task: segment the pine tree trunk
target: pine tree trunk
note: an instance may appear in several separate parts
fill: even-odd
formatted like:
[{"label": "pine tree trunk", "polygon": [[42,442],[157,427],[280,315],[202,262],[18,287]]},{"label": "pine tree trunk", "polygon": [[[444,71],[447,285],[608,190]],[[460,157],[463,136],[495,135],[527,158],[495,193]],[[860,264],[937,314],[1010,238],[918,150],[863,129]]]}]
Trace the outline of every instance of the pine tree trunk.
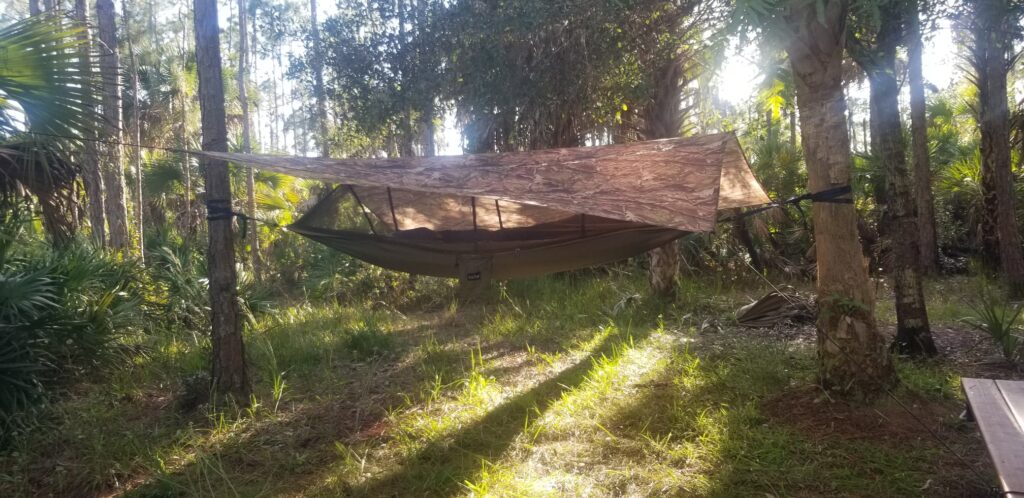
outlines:
[{"label": "pine tree trunk", "polygon": [[[874,297],[857,234],[857,214],[853,205],[844,203],[814,203],[812,207],[817,265],[819,379],[824,387],[854,398],[870,398],[896,382],[895,372],[883,336],[876,325],[874,314]],[[842,70],[848,2],[844,0],[825,0],[819,11],[813,3],[791,0],[787,20],[791,38],[787,48],[793,69],[799,112],[801,136],[808,172],[808,191],[815,192],[850,185],[851,175],[850,143],[845,121],[846,104],[842,83]]]},{"label": "pine tree trunk", "polygon": [[104,182],[107,195],[105,201],[106,214],[109,231],[109,246],[116,250],[126,250],[130,244],[124,174],[121,149],[121,102],[120,69],[114,5],[112,0],[97,0],[96,4],[98,35],[100,42],[100,68],[103,84],[102,108],[105,125],[103,136],[107,143],[104,147]]},{"label": "pine tree trunk", "polygon": [[[81,156],[79,162],[82,171],[83,181],[87,198],[87,210],[93,239],[99,247],[106,247],[106,217],[104,205],[105,192],[96,144],[92,139],[96,138],[93,130],[86,129],[82,132],[86,139],[83,143]],[[91,42],[81,45],[79,67],[83,74],[89,75],[93,73],[90,50]],[[76,20],[84,26],[89,26],[87,0],[76,0],[74,13]],[[84,29],[78,36],[83,40],[90,40],[89,29]]]},{"label": "pine tree trunk", "polygon": [[144,215],[142,156],[141,141],[141,130],[139,92],[138,67],[135,55],[133,42],[130,36],[130,31],[127,0],[122,0],[123,25],[127,37],[133,97],[131,137],[134,145],[130,149],[135,177],[134,192],[134,219],[137,235],[137,249],[140,260],[145,264]]},{"label": "pine tree trunk", "polygon": [[[251,390],[247,373],[237,298],[235,262],[231,216],[218,216],[215,211],[208,221],[209,239],[208,262],[212,333],[212,387],[215,392],[233,397],[237,403],[248,404]],[[217,9],[216,0],[194,0],[194,19],[200,107],[202,120],[202,150],[226,152],[228,148]],[[232,200],[228,165],[225,161],[202,158],[200,162],[205,173],[207,204],[222,209],[230,209]]]},{"label": "pine tree trunk", "polygon": [[[181,167],[184,181],[184,237],[186,241],[191,241],[197,231],[192,196],[193,191],[192,180],[191,159],[187,153],[183,153],[181,157],[182,161]],[[189,149],[189,138],[188,115],[183,92],[179,93],[178,110],[180,115],[178,128],[179,136],[179,146],[184,149]],[[182,27],[181,52],[181,69],[184,73],[186,66],[186,54],[188,46],[187,37],[187,24],[181,11],[179,11],[179,17]]]},{"label": "pine tree trunk", "polygon": [[[897,327],[894,349],[902,354],[914,356],[934,356],[937,352],[930,331],[920,273],[920,241],[915,212],[916,205],[910,173],[906,161],[906,153],[899,110],[899,86],[896,79],[895,60],[895,39],[898,33],[888,33],[889,36],[878,35],[881,40],[891,39],[893,44],[875,52],[872,62],[859,61],[869,76],[871,105],[876,111],[872,116],[878,121],[872,126],[877,134],[874,153],[885,171],[887,207],[885,221],[888,226],[884,232],[889,238],[894,260],[892,271]],[[883,27],[896,28],[894,24],[883,22]]]},{"label": "pine tree trunk", "polygon": [[910,13],[908,54],[909,66],[908,72],[911,115],[911,134],[912,140],[915,200],[917,209],[921,270],[924,275],[937,273],[939,266],[939,260],[930,159],[927,132],[926,104],[922,63],[923,46],[920,29],[919,13],[915,4],[915,10]]},{"label": "pine tree trunk", "polygon": [[997,15],[1003,6],[992,0],[977,0],[981,14],[976,17],[974,40],[974,65],[977,71],[979,128],[981,132],[982,182],[985,210],[983,229],[985,251],[989,258],[998,262],[1013,297],[1024,295],[1024,254],[1015,216],[1015,183],[1011,168],[1010,135],[1007,84],[1011,46],[1005,25],[1007,16]]},{"label": "pine tree trunk", "polygon": [[[236,79],[242,116],[242,153],[252,153],[251,138],[251,127],[248,96],[246,81],[249,72],[248,59],[248,30],[247,25],[248,9],[246,0],[238,0],[239,38],[239,67],[236,75]],[[257,280],[262,280],[262,267],[258,226],[254,223],[249,223],[249,249],[251,269]],[[246,167],[246,211],[251,216],[255,216],[256,212],[255,188],[255,176],[253,167]]]},{"label": "pine tree trunk", "polygon": [[316,102],[317,136],[317,143],[319,147],[320,157],[330,157],[330,149],[327,123],[328,119],[326,99],[323,76],[323,62],[320,35],[318,21],[317,0],[310,0],[310,9],[311,13],[310,32],[313,47],[311,53],[311,66],[314,78],[314,94]]}]

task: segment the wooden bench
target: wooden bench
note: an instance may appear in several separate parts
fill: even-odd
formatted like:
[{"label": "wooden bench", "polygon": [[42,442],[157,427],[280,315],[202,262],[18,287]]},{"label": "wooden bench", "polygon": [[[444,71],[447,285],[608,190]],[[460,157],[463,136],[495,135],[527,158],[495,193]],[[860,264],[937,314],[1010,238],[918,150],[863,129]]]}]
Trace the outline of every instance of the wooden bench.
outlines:
[{"label": "wooden bench", "polygon": [[984,379],[963,378],[962,383],[967,399],[967,412],[968,420],[976,421],[995,467],[1004,496],[1019,498],[1024,498],[1024,381],[1015,381]]}]

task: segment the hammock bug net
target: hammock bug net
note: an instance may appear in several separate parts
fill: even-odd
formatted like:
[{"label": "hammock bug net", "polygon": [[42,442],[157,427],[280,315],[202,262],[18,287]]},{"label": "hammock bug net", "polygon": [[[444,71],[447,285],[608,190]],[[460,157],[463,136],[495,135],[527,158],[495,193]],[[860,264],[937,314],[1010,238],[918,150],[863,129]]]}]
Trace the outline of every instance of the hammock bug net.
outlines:
[{"label": "hammock bug net", "polygon": [[[603,146],[496,154],[387,159],[330,159],[205,152],[199,153],[254,167],[327,182],[338,185],[288,229],[377,266],[417,274],[459,278],[466,284],[564,271],[618,261],[666,244],[687,233],[713,231],[719,212],[770,203],[751,171],[733,134],[714,135]],[[338,210],[342,205],[355,205],[365,222],[362,228],[342,225]]]}]

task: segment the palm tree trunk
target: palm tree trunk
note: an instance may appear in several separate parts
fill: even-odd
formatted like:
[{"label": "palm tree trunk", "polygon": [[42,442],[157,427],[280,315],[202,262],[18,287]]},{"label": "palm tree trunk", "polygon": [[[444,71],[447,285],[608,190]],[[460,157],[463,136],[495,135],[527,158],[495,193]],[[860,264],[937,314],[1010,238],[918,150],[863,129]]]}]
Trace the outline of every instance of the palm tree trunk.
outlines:
[{"label": "palm tree trunk", "polygon": [[[238,0],[239,38],[239,66],[236,77],[242,116],[242,153],[252,153],[251,138],[251,128],[248,95],[246,84],[246,79],[248,75],[248,51],[247,12],[248,8],[246,0]],[[262,278],[262,267],[258,226],[254,223],[250,223],[248,229],[250,262],[253,274],[258,281]],[[255,182],[254,169],[249,166],[246,170],[246,210],[250,216],[256,215]]]},{"label": "palm tree trunk", "polygon": [[[930,331],[920,273],[920,240],[915,213],[915,201],[910,173],[906,163],[906,155],[899,110],[899,89],[895,68],[895,41],[890,46],[877,51],[873,60],[878,61],[875,66],[859,61],[869,75],[871,105],[876,111],[873,117],[878,120],[874,126],[877,136],[875,154],[885,170],[887,201],[887,223],[892,225],[884,231],[890,240],[894,256],[893,281],[897,327],[894,349],[901,353],[916,356],[934,356],[937,352]],[[884,37],[880,34],[879,39],[895,39],[896,34],[888,33],[893,36]],[[883,26],[896,28],[896,24],[883,22]]]},{"label": "palm tree trunk", "polygon": [[915,4],[915,10],[910,14],[908,56],[909,64],[908,74],[910,95],[912,148],[913,152],[914,188],[918,222],[921,270],[925,274],[935,274],[939,267],[939,256],[936,232],[936,226],[927,130],[926,107],[922,61],[923,46],[920,29],[919,13]]},{"label": "palm tree trunk", "polygon": [[[82,131],[86,139],[83,143],[82,152],[79,162],[82,169],[83,181],[88,203],[87,207],[92,236],[97,245],[101,247],[106,247],[106,217],[104,203],[105,193],[96,144],[94,131],[87,129]],[[93,69],[91,60],[90,43],[86,43],[81,46],[79,67],[83,74],[92,74]],[[87,0],[76,0],[74,14],[76,19],[84,26],[88,27],[88,9]],[[80,39],[87,40],[91,38],[87,27],[78,35]]]},{"label": "palm tree trunk", "polygon": [[976,0],[974,33],[973,64],[977,73],[979,127],[981,132],[982,182],[985,210],[983,233],[986,254],[997,261],[1008,284],[1011,296],[1024,296],[1024,254],[1015,216],[1015,183],[1011,167],[1009,113],[1008,107],[1007,76],[1011,66],[1009,58],[1011,51],[1009,32],[1016,28],[1007,27],[1009,16],[1003,14],[1004,5],[993,0]]},{"label": "palm tree trunk", "polygon": [[[851,203],[818,203],[812,206],[817,265],[819,378],[824,387],[855,398],[870,398],[896,382],[895,372],[882,335],[875,322],[873,291],[858,240],[856,210]],[[809,192],[817,192],[850,185],[851,169],[850,143],[845,121],[846,102],[843,90],[842,72],[848,0],[826,0],[819,10],[814,3],[791,0],[788,7],[787,22],[791,35],[787,50],[793,69],[799,112],[802,145],[807,163]]]},{"label": "palm tree trunk", "polygon": [[[644,122],[643,139],[650,140],[679,136],[683,118],[681,111],[681,82],[684,76],[681,62],[677,57],[663,63],[654,76],[655,89],[650,101],[644,109]],[[649,283],[654,294],[665,297],[674,297],[676,290],[677,277],[681,264],[681,256],[676,242],[674,241],[649,251]]]},{"label": "palm tree trunk", "polygon": [[102,109],[105,126],[103,137],[107,142],[104,148],[105,168],[104,182],[107,196],[105,200],[106,213],[109,230],[109,246],[116,250],[126,250],[130,244],[124,175],[121,148],[121,104],[120,69],[114,7],[112,0],[97,0],[96,5],[98,33],[101,54],[100,69],[103,85]]},{"label": "palm tree trunk", "polygon": [[[248,404],[251,390],[247,373],[237,298],[235,263],[231,215],[222,216],[215,212],[208,220],[209,239],[208,260],[211,318],[212,367],[211,372],[212,387],[216,392],[233,397],[237,403]],[[216,0],[194,0],[194,18],[200,107],[202,120],[202,150],[227,152],[227,134]],[[207,205],[223,210],[230,210],[232,200],[227,161],[202,158],[201,163],[205,172]]]}]

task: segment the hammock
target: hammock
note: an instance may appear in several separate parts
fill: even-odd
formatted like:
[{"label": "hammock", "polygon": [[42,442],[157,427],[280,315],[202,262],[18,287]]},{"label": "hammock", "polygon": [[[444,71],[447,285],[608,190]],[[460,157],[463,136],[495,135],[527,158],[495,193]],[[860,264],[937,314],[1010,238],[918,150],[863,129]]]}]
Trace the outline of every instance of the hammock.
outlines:
[{"label": "hammock", "polygon": [[[646,252],[692,232],[713,231],[719,212],[770,203],[749,168],[734,134],[716,135],[593,147],[496,154],[390,159],[330,159],[206,152],[197,154],[271,171],[340,184],[287,229],[369,263],[408,273],[459,278],[466,283],[540,275],[614,262]],[[360,208],[365,227],[345,226],[338,210],[346,203]]]}]

